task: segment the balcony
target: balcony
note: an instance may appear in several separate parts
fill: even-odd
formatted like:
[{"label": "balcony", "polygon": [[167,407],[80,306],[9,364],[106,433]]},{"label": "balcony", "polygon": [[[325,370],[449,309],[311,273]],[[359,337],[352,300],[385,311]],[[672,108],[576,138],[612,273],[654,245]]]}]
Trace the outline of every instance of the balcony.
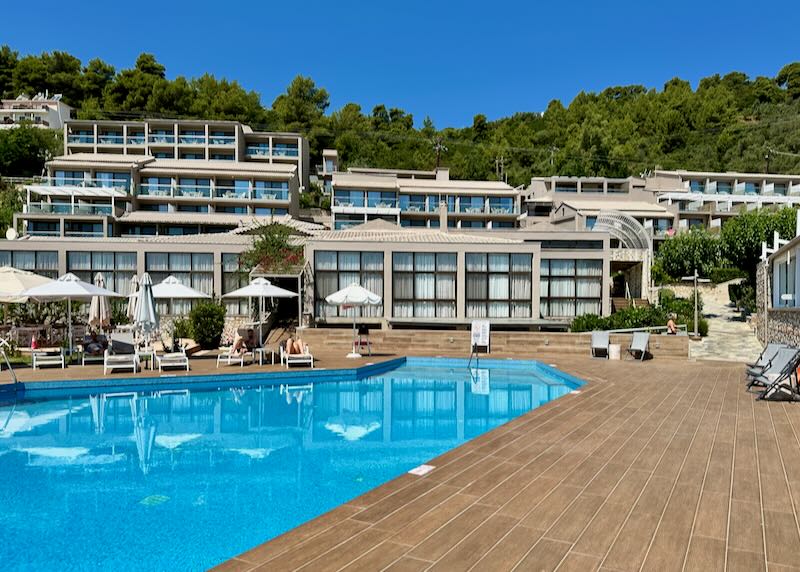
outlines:
[{"label": "balcony", "polygon": [[272,155],[275,157],[298,157],[298,150],[297,146],[285,146],[281,144],[274,144],[272,151]]},{"label": "balcony", "polygon": [[124,138],[122,134],[106,133],[105,134],[101,133],[98,137],[98,145],[122,145],[124,142]]},{"label": "balcony", "polygon": [[[426,206],[424,201],[420,202],[416,201],[411,201],[405,204],[401,203],[400,207],[402,212],[409,213],[414,213],[433,212],[431,211],[427,211]],[[433,210],[437,210],[435,207]]]},{"label": "balcony", "polygon": [[255,145],[248,145],[246,148],[246,155],[249,157],[268,157],[270,154],[270,149],[268,145],[261,146]]},{"label": "balcony", "polygon": [[98,204],[81,204],[61,203],[36,202],[25,205],[24,213],[29,214],[44,214],[67,215],[98,216],[110,216],[114,213],[112,205]]},{"label": "balcony", "polygon": [[134,135],[128,135],[126,140],[128,145],[145,145],[145,138],[144,134],[136,134]]},{"label": "balcony", "polygon": [[70,134],[66,137],[69,144],[95,144],[95,139],[93,134]]},{"label": "balcony", "polygon": [[226,146],[231,146],[235,145],[236,139],[234,135],[209,135],[209,145]]},{"label": "balcony", "polygon": [[266,200],[289,201],[289,191],[281,189],[267,189],[255,188],[253,191],[253,199],[258,200]]},{"label": "balcony", "polygon": [[365,205],[365,201],[363,197],[359,198],[355,197],[351,197],[349,198],[334,198],[333,202],[333,206],[345,208],[363,208]]},{"label": "balcony", "polygon": [[206,139],[204,135],[192,134],[181,134],[179,137],[179,143],[182,145],[206,145]]},{"label": "balcony", "polygon": [[79,178],[75,177],[48,177],[46,180],[48,186],[57,187],[70,187],[87,188],[110,189],[121,190],[127,192],[130,190],[130,182],[126,180],[92,179]]},{"label": "balcony", "polygon": [[577,186],[572,186],[556,185],[554,188],[554,192],[559,193],[577,193]]},{"label": "balcony", "polygon": [[174,195],[176,197],[209,199],[211,196],[211,187],[202,185],[176,185]]},{"label": "balcony", "polygon": [[246,200],[250,199],[250,193],[249,189],[246,189],[228,186],[217,186],[214,190],[214,197],[221,199]]},{"label": "balcony", "polygon": [[376,198],[370,197],[367,201],[367,206],[370,208],[384,209],[388,209],[397,208],[398,204],[398,200],[395,198]]},{"label": "balcony", "polygon": [[162,184],[156,183],[145,183],[139,185],[137,194],[140,196],[159,197],[171,197],[173,188],[171,184],[166,183]]},{"label": "balcony", "polygon": [[151,134],[147,137],[150,144],[154,144],[175,145],[175,136],[172,134]]}]

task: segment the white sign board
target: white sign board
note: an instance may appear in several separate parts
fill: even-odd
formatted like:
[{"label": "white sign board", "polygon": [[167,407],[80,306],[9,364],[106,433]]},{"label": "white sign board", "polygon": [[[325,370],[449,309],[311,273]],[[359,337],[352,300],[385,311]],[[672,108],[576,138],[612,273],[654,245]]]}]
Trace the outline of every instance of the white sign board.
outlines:
[{"label": "white sign board", "polygon": [[490,322],[487,320],[476,320],[471,323],[471,348],[480,347],[486,347],[488,354],[490,343]]}]

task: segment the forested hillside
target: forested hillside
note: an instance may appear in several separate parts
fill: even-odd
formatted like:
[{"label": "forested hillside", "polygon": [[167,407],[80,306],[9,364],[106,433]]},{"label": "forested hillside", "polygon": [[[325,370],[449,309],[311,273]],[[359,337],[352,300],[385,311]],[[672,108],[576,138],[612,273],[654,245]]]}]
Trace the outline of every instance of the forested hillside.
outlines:
[{"label": "forested hillside", "polygon": [[450,166],[454,178],[497,178],[501,160],[510,184],[526,184],[532,175],[552,174],[626,176],[658,167],[672,169],[800,172],[800,63],[791,63],[776,71],[775,77],[752,77],[736,72],[704,78],[694,90],[688,82],[675,77],[658,90],[636,85],[607,88],[599,93],[579,93],[568,106],[554,99],[542,113],[519,113],[491,122],[477,108],[472,126],[459,129],[433,125],[429,118],[419,122],[403,110],[379,105],[368,111],[353,102],[331,111],[328,92],[308,78],[297,76],[283,94],[257,94],[234,81],[209,76],[167,79],[167,70],[150,54],[141,54],[132,68],[119,70],[97,58],[84,63],[64,51],[22,56],[6,45],[0,48],[0,92],[6,97],[39,92],[62,93],[66,102],[75,107],[80,118],[137,119],[147,117],[209,118],[240,120],[258,129],[300,131],[310,139],[314,161],[325,146],[338,149],[344,165],[428,169],[436,165],[438,147],[442,165]]}]

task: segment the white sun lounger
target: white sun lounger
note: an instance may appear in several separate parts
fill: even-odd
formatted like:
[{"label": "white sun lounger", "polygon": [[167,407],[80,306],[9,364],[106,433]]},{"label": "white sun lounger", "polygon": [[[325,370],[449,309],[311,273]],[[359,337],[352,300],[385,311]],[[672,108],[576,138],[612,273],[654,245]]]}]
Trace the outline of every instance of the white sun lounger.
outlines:
[{"label": "white sun lounger", "polygon": [[50,353],[46,351],[40,351],[34,350],[32,353],[32,367],[34,370],[42,366],[57,365],[63,369],[65,366],[65,360],[63,350],[61,350],[57,353]]},{"label": "white sun lounger", "polygon": [[291,364],[306,364],[313,368],[314,366],[314,358],[310,351],[309,346],[305,345],[303,354],[290,354],[286,352],[283,343],[280,344],[280,354],[281,364],[286,366],[287,370]]},{"label": "white sun lounger", "polygon": [[127,332],[113,334],[110,348],[105,350],[104,357],[104,376],[109,371],[116,369],[131,369],[135,374],[138,370],[140,358],[136,350],[133,333]]},{"label": "white sun lounger", "polygon": [[186,372],[190,370],[189,361],[188,357],[184,351],[180,351],[178,352],[171,352],[160,355],[156,354],[156,361],[159,367],[159,371],[163,371],[164,368],[185,368]]}]

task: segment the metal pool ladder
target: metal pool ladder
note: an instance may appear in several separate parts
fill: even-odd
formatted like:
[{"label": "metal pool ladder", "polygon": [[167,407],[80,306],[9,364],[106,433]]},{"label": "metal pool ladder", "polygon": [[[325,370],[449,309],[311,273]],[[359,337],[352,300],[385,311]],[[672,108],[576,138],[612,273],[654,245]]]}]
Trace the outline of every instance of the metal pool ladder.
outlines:
[{"label": "metal pool ladder", "polygon": [[[5,348],[0,347],[0,354],[2,354],[3,359],[7,367],[13,381],[15,391],[17,390],[19,383],[15,372],[11,364],[6,352]],[[0,371],[2,368],[2,364],[0,364]]]}]

